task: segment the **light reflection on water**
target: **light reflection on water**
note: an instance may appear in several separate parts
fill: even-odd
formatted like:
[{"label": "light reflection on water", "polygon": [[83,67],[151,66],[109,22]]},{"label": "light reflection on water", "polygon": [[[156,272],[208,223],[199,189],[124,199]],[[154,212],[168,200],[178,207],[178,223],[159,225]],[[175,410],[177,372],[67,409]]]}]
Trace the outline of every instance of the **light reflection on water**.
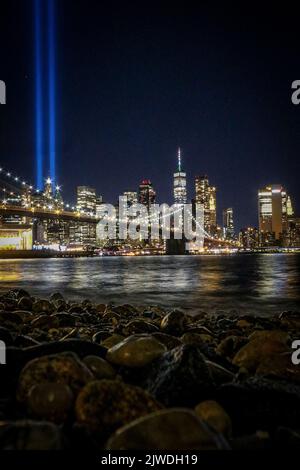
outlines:
[{"label": "light reflection on water", "polygon": [[55,291],[61,291],[67,298],[78,299],[89,298],[98,302],[105,302],[159,305],[170,307],[182,307],[192,311],[237,310],[243,312],[269,313],[290,309],[300,309],[300,255],[294,254],[220,256],[209,256],[137,257],[123,258],[117,257],[103,258],[53,259],[18,260],[0,260],[0,291],[16,287],[27,289],[37,295],[46,296]]}]

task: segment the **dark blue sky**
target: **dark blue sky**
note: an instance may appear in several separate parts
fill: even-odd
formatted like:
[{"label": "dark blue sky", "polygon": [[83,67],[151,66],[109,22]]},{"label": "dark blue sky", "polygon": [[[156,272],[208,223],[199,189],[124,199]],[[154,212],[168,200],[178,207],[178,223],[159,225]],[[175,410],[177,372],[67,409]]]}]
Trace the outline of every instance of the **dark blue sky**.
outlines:
[{"label": "dark blue sky", "polygon": [[[76,184],[88,184],[96,187],[106,200],[114,202],[118,194],[127,189],[136,189],[141,178],[150,178],[157,191],[159,201],[172,202],[172,173],[175,169],[177,145],[181,146],[189,184],[189,198],[194,196],[194,175],[206,173],[217,188],[218,214],[227,206],[234,207],[237,227],[257,223],[257,188],[268,183],[282,183],[290,193],[300,211],[299,171],[300,135],[300,108],[291,104],[291,82],[300,78],[299,39],[296,11],[292,9],[285,11],[255,6],[242,10],[229,2],[214,3],[204,2],[197,8],[187,1],[178,8],[167,2],[143,2],[122,6],[125,2],[110,2],[110,8],[95,0],[59,0],[57,7],[57,85],[58,89],[57,112],[57,157],[58,178],[68,199],[74,196]],[[0,109],[0,162],[34,182],[34,75],[33,0],[3,0],[0,29],[1,49],[0,79],[6,80],[8,104]]]}]

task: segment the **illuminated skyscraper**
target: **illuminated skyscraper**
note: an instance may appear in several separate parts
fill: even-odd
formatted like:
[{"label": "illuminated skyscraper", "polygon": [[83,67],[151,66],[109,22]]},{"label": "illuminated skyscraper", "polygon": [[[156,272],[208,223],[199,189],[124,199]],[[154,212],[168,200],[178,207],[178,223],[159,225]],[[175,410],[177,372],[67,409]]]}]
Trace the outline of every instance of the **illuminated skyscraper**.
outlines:
[{"label": "illuminated skyscraper", "polygon": [[202,204],[204,207],[204,229],[211,235],[215,235],[217,226],[216,215],[216,187],[210,186],[208,178],[205,174],[204,176],[197,176],[195,179],[195,198],[196,204]]},{"label": "illuminated skyscraper", "polygon": [[123,194],[123,196],[127,198],[127,202],[129,206],[130,206],[137,203],[138,201],[138,196],[136,191],[125,191]]},{"label": "illuminated skyscraper", "polygon": [[186,173],[182,171],[181,160],[181,151],[179,147],[178,152],[178,165],[177,170],[174,174],[174,184],[173,188],[174,200],[175,204],[185,204],[187,201],[186,177]]},{"label": "illuminated skyscraper", "polygon": [[281,185],[270,185],[258,191],[258,202],[259,224],[259,229],[261,236],[262,243],[269,241],[274,241],[279,240],[281,236],[287,228],[287,193]]},{"label": "illuminated skyscraper", "polygon": [[77,189],[77,208],[79,211],[83,211],[89,213],[96,214],[96,206],[97,202],[96,191],[95,189],[87,186],[78,186]]},{"label": "illuminated skyscraper", "polygon": [[232,208],[228,208],[223,210],[223,230],[224,238],[229,239],[233,239],[234,237],[234,227],[233,214],[233,210]]},{"label": "illuminated skyscraper", "polygon": [[144,179],[139,186],[138,202],[147,206],[148,210],[150,207],[150,205],[155,203],[156,198],[156,194],[155,189],[154,191],[151,181],[148,179]]}]

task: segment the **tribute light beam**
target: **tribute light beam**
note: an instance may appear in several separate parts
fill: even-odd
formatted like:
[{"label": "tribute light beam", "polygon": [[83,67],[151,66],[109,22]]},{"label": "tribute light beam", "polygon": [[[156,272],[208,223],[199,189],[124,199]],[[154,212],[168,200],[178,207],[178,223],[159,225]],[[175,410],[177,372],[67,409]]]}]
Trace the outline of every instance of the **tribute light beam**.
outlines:
[{"label": "tribute light beam", "polygon": [[35,92],[36,104],[35,108],[36,116],[35,115],[36,123],[36,184],[38,189],[43,188],[43,124],[42,126],[43,118],[43,110],[42,87],[42,57],[41,44],[42,40],[41,27],[41,5],[40,0],[35,0]]},{"label": "tribute light beam", "polygon": [[49,86],[48,95],[49,117],[49,167],[51,180],[55,185],[56,177],[56,81],[56,69],[55,46],[55,0],[48,0],[48,80]]}]

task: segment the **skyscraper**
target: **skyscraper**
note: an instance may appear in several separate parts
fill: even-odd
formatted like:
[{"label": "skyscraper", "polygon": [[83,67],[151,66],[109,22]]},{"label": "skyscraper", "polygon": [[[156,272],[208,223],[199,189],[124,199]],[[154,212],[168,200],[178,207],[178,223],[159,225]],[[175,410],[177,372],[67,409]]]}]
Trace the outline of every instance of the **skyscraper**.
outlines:
[{"label": "skyscraper", "polygon": [[89,213],[96,214],[96,202],[97,204],[96,190],[93,188],[86,186],[78,186],[77,189],[77,208],[79,211],[83,211]]},{"label": "skyscraper", "polygon": [[185,204],[187,201],[186,177],[186,173],[182,171],[181,158],[181,150],[179,147],[178,152],[178,163],[177,170],[174,174],[174,181],[173,188],[174,200],[175,204]]},{"label": "skyscraper", "polygon": [[127,198],[127,202],[129,206],[130,206],[137,203],[138,201],[138,196],[136,191],[125,191],[123,194],[123,196]]},{"label": "skyscraper", "polygon": [[195,198],[196,204],[202,204],[204,207],[204,229],[211,235],[215,235],[217,226],[216,215],[216,187],[210,186],[209,181],[207,175],[203,176],[197,176],[195,179]]},{"label": "skyscraper", "polygon": [[148,179],[144,179],[139,186],[138,202],[145,205],[149,209],[151,204],[154,204],[156,199],[156,193],[154,189],[153,188],[151,181]]},{"label": "skyscraper", "polygon": [[225,239],[233,239],[234,237],[234,227],[233,214],[233,210],[232,208],[228,208],[223,210],[223,234]]},{"label": "skyscraper", "polygon": [[281,185],[270,185],[263,188],[258,191],[258,202],[259,224],[259,228],[262,243],[269,241],[278,241],[287,228],[287,193]]}]

